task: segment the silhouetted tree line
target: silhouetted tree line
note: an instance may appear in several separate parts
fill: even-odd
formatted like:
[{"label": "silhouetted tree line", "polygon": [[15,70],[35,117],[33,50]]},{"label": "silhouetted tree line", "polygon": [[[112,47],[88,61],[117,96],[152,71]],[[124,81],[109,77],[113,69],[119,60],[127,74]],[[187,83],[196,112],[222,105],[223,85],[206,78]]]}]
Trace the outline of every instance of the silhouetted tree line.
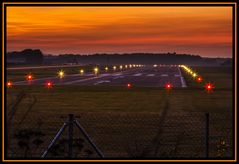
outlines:
[{"label": "silhouetted tree line", "polygon": [[25,63],[38,64],[42,64],[44,59],[44,56],[42,52],[38,49],[34,50],[30,49],[26,49],[24,50],[19,52],[15,51],[13,52],[9,52],[7,53],[7,57],[8,61],[10,59],[24,59],[25,61]]},{"label": "silhouetted tree line", "polygon": [[120,54],[118,53],[108,54],[104,53],[98,54],[100,53],[92,54],[70,54],[48,55],[44,56],[42,52],[38,49],[34,50],[30,49],[26,49],[17,53],[16,51],[7,53],[7,61],[11,61],[12,59],[17,62],[19,60],[25,59],[25,63],[36,64],[49,64],[53,63],[58,64],[68,63],[85,64],[107,64],[111,65],[116,64],[130,64],[134,63],[141,64],[180,64],[201,65],[218,65],[229,66],[233,63],[231,58],[203,58],[199,55],[183,54],[177,54],[176,52],[172,53],[124,53]]},{"label": "silhouetted tree line", "polygon": [[100,54],[84,55],[64,54],[60,54],[58,58],[61,60],[70,62],[75,63],[88,63],[109,64],[118,64],[123,63],[128,64],[132,63],[153,64],[155,63],[160,64],[160,63],[165,64],[177,64],[191,62],[200,62],[202,59],[202,57],[195,55],[183,54],[169,53],[163,54],[165,53],[130,53],[118,54],[114,53],[116,54]]}]

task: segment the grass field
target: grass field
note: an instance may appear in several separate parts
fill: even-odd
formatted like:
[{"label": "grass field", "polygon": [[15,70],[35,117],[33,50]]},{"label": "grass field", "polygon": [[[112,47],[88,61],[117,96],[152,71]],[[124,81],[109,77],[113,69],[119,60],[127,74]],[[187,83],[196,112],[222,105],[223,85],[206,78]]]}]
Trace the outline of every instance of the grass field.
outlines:
[{"label": "grass field", "polygon": [[[37,156],[45,149],[70,112],[81,117],[80,119],[86,129],[100,147],[107,157],[128,157],[132,158],[139,157],[190,157],[195,158],[204,156],[203,138],[204,134],[204,112],[209,113],[211,117],[210,132],[210,157],[232,157],[232,115],[233,107],[232,74],[229,68],[218,68],[194,67],[193,69],[207,81],[212,82],[215,86],[215,90],[209,95],[203,88],[203,84],[198,85],[191,77],[182,72],[189,87],[184,89],[173,89],[169,92],[162,88],[139,88],[135,87],[130,89],[123,87],[89,86],[55,86],[51,89],[44,88],[43,86],[17,86],[7,89],[6,104],[8,113],[12,108],[20,92],[23,91],[26,95],[18,105],[13,120],[13,129],[20,127],[29,128],[35,127],[39,118],[44,124],[42,131],[47,134],[43,148],[36,151]],[[218,146],[223,140],[228,146],[229,151],[223,147],[219,152]],[[30,108],[35,96],[37,102]],[[12,148],[17,150],[16,142]],[[11,156],[23,156],[20,154]],[[19,124],[23,119],[23,124]],[[12,144],[17,141],[14,140]]]},{"label": "grass field", "polygon": [[[35,96],[38,101],[34,108],[34,112],[45,111],[63,113],[82,111],[102,112],[103,111],[126,112],[160,112],[161,108],[168,99],[171,107],[175,110],[206,111],[209,112],[228,112],[232,107],[232,92],[224,89],[218,90],[211,94],[207,94],[207,92],[202,89],[175,89],[169,92],[163,89],[147,88],[138,88],[128,89],[124,87],[98,87],[60,86],[56,86],[51,89],[44,88],[43,86],[13,86],[15,87],[8,90],[7,99],[7,104],[9,105],[15,101],[17,93],[23,90],[30,96]],[[29,100],[26,100],[21,103],[23,109],[26,103],[27,106]]]}]

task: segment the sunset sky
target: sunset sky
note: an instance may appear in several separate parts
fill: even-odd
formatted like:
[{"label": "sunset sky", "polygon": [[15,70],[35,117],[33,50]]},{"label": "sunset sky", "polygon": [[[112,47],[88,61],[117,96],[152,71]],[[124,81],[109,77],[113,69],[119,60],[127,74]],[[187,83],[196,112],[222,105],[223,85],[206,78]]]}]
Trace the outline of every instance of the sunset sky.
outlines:
[{"label": "sunset sky", "polygon": [[75,53],[80,54],[109,53],[154,52],[152,53],[168,52],[187,53],[204,56],[213,57],[232,57],[232,7],[155,7],[75,7],[13,7],[7,6],[7,26],[7,51],[16,51],[28,48],[37,49],[41,49],[44,54],[52,54]]}]

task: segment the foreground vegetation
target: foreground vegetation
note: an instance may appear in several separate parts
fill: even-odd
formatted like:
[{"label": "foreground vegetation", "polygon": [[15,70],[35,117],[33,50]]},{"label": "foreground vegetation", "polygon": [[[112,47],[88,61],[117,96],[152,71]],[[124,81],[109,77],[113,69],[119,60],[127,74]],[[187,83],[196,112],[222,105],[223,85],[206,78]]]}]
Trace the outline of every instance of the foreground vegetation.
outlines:
[{"label": "foreground vegetation", "polygon": [[[167,100],[169,103],[172,109],[177,110],[203,111],[212,112],[226,112],[232,108],[232,95],[231,91],[220,89],[216,90],[213,94],[209,94],[203,89],[174,89],[169,92],[163,89],[147,88],[136,88],[128,89],[124,87],[98,87],[60,86],[55,86],[51,89],[44,88],[43,86],[15,86],[12,88],[8,89],[7,100],[7,105],[12,104],[15,100],[18,93],[23,90],[30,96],[28,97],[34,96],[38,100],[34,108],[34,112],[50,112],[65,113],[81,111],[85,111],[100,112],[104,111],[125,112],[160,112],[161,108]],[[25,105],[27,105],[29,100],[26,98],[20,105],[19,109],[23,109]]]}]

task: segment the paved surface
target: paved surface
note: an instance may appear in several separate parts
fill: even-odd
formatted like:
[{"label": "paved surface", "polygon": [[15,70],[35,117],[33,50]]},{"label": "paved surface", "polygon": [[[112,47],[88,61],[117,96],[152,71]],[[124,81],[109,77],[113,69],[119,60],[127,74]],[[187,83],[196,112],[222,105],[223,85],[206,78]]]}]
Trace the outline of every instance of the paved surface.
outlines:
[{"label": "paved surface", "polygon": [[82,85],[93,86],[91,85],[98,86],[102,85],[109,86],[126,86],[129,82],[132,86],[149,87],[164,87],[168,83],[172,84],[173,87],[186,87],[185,81],[178,66],[159,66],[157,67],[144,67],[128,69],[120,71],[106,73],[102,73],[98,75],[95,75],[91,73],[86,74],[82,75],[78,74],[70,75],[66,76],[62,79],[55,77],[44,78],[40,79],[36,79],[30,82],[26,81],[16,82],[13,84],[18,85],[44,85],[47,81],[51,81],[55,85]]}]

